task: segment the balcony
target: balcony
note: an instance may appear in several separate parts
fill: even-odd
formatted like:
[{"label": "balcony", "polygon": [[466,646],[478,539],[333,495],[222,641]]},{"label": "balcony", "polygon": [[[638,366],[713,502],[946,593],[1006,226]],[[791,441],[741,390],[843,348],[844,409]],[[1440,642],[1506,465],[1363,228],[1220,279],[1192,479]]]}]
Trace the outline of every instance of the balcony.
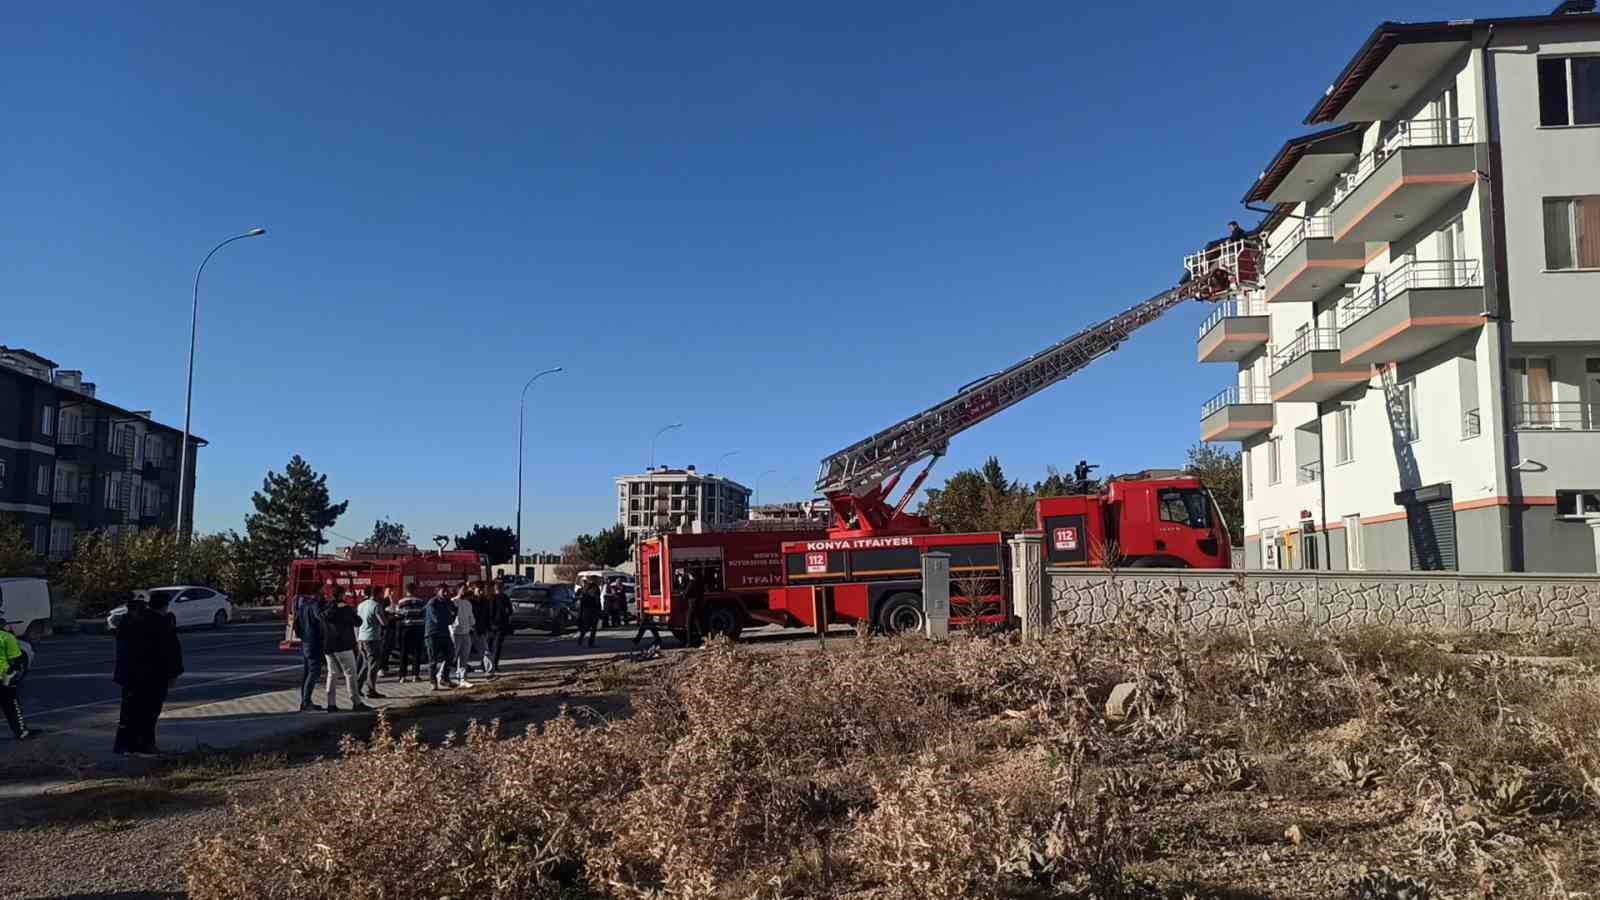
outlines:
[{"label": "balcony", "polygon": [[1518,402],[1513,404],[1513,428],[1520,431],[1600,431],[1600,401],[1592,402],[1565,401],[1557,402]]},{"label": "balcony", "polygon": [[1314,302],[1341,286],[1364,268],[1368,256],[1363,242],[1336,242],[1333,238],[1331,215],[1324,214],[1307,218],[1284,239],[1270,250],[1266,258],[1265,296],[1268,302]]},{"label": "balcony", "polygon": [[1200,432],[1202,441],[1237,441],[1271,429],[1274,422],[1272,401],[1265,387],[1243,388],[1236,386],[1220,392],[1202,405]]},{"label": "balcony", "polygon": [[1297,466],[1296,473],[1296,483],[1300,485],[1314,483],[1321,480],[1322,474],[1322,460],[1315,460],[1308,463]]},{"label": "balcony", "polygon": [[1279,402],[1318,402],[1329,399],[1370,380],[1369,366],[1344,364],[1340,359],[1338,331],[1330,328],[1318,328],[1305,331],[1293,341],[1273,354],[1273,371],[1269,379],[1272,400]]},{"label": "balcony", "polygon": [[1345,364],[1368,365],[1395,362],[1413,358],[1483,324],[1485,297],[1480,263],[1472,260],[1439,260],[1435,261],[1407,261],[1341,307],[1338,314],[1341,359]]},{"label": "balcony", "polygon": [[1336,184],[1331,214],[1332,234],[1336,241],[1387,242],[1401,238],[1475,183],[1477,166],[1472,118],[1454,118],[1400,122],[1400,129],[1386,139],[1382,146],[1362,156],[1353,172],[1345,174],[1343,183]]},{"label": "balcony", "polygon": [[1258,293],[1253,296],[1219,302],[1199,329],[1198,344],[1198,357],[1200,362],[1237,362],[1254,349],[1265,344],[1269,337],[1267,310]]}]

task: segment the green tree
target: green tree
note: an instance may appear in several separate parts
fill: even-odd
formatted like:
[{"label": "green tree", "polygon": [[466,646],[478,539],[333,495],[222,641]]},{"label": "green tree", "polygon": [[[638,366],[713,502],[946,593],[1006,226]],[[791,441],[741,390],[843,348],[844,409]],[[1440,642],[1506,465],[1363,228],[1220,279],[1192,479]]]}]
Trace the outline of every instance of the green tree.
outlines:
[{"label": "green tree", "polygon": [[413,544],[412,539],[405,527],[399,523],[391,522],[385,519],[380,519],[375,521],[372,532],[365,543],[373,547],[400,546],[407,546]]},{"label": "green tree", "polygon": [[574,541],[580,555],[586,561],[597,566],[610,567],[620,564],[631,557],[631,544],[627,536],[625,527],[619,523],[595,534],[581,534]]},{"label": "green tree", "polygon": [[1226,523],[1232,541],[1236,546],[1243,541],[1243,498],[1240,454],[1213,444],[1200,443],[1192,446],[1188,451],[1187,471],[1198,478],[1212,494]]},{"label": "green tree", "polygon": [[39,556],[26,538],[24,529],[7,516],[0,516],[0,576],[25,576],[37,574],[41,566]]},{"label": "green tree", "polygon": [[171,532],[151,530],[128,533],[94,531],[81,534],[75,542],[72,559],[62,566],[57,581],[69,595],[78,598],[80,614],[95,615],[106,611],[124,601],[130,591],[170,584],[177,561],[177,547]]},{"label": "green tree", "polygon": [[260,490],[251,495],[255,513],[246,517],[245,525],[253,566],[266,569],[275,592],[284,577],[290,560],[310,556],[320,544],[323,530],[330,528],[347,509],[348,501],[332,504],[327,486],[327,476],[316,473],[297,453],[289,462],[282,474],[268,471]]},{"label": "green tree", "polygon": [[510,527],[475,524],[467,535],[455,537],[456,548],[460,550],[470,550],[486,555],[493,566],[511,562],[516,550],[516,532]]},{"label": "green tree", "polygon": [[981,470],[963,470],[951,476],[942,488],[930,489],[920,511],[931,519],[936,526],[947,532],[999,531],[1018,531],[1033,527],[1032,492],[1006,479],[997,459],[991,457]]}]

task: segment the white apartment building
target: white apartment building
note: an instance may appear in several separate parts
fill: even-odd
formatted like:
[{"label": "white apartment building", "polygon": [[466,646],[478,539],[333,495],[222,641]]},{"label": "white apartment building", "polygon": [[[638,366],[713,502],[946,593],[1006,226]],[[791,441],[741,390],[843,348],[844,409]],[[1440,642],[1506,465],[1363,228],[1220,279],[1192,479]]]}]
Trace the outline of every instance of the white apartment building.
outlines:
[{"label": "white apartment building", "polygon": [[694,466],[678,469],[660,466],[643,473],[617,476],[617,522],[624,525],[630,538],[647,537],[662,531],[708,532],[726,529],[747,518],[752,490],[737,482],[717,475],[698,473]]},{"label": "white apartment building", "polygon": [[1248,192],[1244,202],[1272,207],[1260,231],[1266,242],[1261,287],[1220,306],[1200,329],[1199,359],[1235,365],[1237,382],[1202,407],[1201,439],[1242,442],[1247,567],[1459,571],[1595,572],[1600,536],[1600,20],[1591,3],[1569,2],[1548,16],[1379,25],[1304,120],[1324,129],[1286,142]]}]

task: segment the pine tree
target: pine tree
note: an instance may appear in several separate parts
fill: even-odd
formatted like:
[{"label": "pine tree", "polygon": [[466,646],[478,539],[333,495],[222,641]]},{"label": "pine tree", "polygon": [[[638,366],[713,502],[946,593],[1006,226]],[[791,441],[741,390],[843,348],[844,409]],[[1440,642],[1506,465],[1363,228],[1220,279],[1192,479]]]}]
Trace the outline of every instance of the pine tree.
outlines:
[{"label": "pine tree", "polygon": [[297,454],[290,460],[283,473],[268,472],[259,491],[251,497],[256,512],[246,517],[247,543],[275,583],[283,577],[291,560],[311,555],[322,542],[322,532],[332,526],[348,507],[348,501],[331,504],[325,475],[320,475]]}]

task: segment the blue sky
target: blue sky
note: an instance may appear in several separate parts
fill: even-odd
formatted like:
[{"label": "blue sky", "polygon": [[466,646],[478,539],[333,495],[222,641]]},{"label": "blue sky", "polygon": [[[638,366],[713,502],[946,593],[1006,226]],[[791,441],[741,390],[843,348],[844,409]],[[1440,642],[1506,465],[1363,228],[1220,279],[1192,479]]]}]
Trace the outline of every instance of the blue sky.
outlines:
[{"label": "blue sky", "polygon": [[[203,285],[194,428],[212,442],[200,458],[198,528],[240,527],[264,472],[302,453],[352,505],[334,531],[361,537],[379,515],[403,521],[417,538],[513,519],[517,392],[533,371],[564,365],[530,393],[524,546],[545,549],[611,522],[615,474],[643,469],[657,427],[685,422],[659,442],[658,462],[710,466],[728,450],[727,474],[763,489],[763,500],[808,497],[819,458],[1173,282],[1183,253],[1240,214],[1239,196],[1377,22],[1536,13],[1549,7],[1468,2],[1230,3],[718,3],[252,5],[98,4],[63,13],[39,3],[0,9],[0,70],[6,125],[0,132],[0,343],[34,349],[98,382],[105,398],[181,425],[189,291],[195,264],[216,241],[259,224],[269,235],[228,246],[208,267]],[[1013,476],[1033,479],[1085,456],[1113,471],[1179,463],[1196,438],[1198,404],[1230,381],[1227,369],[1194,362],[1198,304],[1176,311],[1093,368],[956,439],[944,474],[996,453]]]}]

